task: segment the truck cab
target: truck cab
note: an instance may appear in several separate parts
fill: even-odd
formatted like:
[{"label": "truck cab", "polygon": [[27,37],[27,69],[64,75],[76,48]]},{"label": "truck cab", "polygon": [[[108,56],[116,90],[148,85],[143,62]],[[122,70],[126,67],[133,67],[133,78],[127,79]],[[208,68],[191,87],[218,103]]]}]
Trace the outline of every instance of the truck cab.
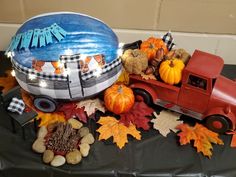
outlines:
[{"label": "truck cab", "polygon": [[169,85],[159,80],[153,80],[145,81],[138,76],[131,75],[131,86],[134,90],[136,96],[140,98],[141,97],[149,104],[151,102],[166,108],[195,118],[201,120],[205,120],[207,127],[215,132],[222,133],[235,128],[236,120],[235,122],[236,110],[236,82],[224,77],[220,74],[224,65],[223,59],[219,57],[202,51],[196,50],[182,72],[182,77],[181,84],[177,85]]}]

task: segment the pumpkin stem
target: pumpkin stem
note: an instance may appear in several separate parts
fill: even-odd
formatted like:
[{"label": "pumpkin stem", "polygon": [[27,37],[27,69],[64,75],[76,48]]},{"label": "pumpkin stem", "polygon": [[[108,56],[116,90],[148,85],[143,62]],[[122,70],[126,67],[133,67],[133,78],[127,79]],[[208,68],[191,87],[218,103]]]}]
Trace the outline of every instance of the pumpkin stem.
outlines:
[{"label": "pumpkin stem", "polygon": [[174,65],[173,60],[170,60],[170,64],[169,65],[170,67],[174,67]]},{"label": "pumpkin stem", "polygon": [[118,93],[122,93],[123,89],[122,91],[122,86],[120,84],[118,88]]}]

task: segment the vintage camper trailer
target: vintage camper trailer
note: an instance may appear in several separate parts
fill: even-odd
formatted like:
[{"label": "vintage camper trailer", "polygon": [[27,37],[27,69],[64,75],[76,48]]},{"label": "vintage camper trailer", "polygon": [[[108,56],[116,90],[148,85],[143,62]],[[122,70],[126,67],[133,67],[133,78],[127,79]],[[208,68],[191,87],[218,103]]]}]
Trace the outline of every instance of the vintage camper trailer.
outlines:
[{"label": "vintage camper trailer", "polygon": [[35,96],[34,105],[40,110],[46,112],[53,112],[57,106],[57,100],[77,100],[92,96],[102,91],[114,83],[120,74],[122,65],[120,60],[117,54],[119,45],[117,37],[113,31],[105,24],[99,20],[86,15],[75,13],[63,12],[53,13],[40,15],[30,19],[23,24],[12,39],[7,52],[11,57],[12,64],[16,74],[16,78],[20,86],[25,90]]}]

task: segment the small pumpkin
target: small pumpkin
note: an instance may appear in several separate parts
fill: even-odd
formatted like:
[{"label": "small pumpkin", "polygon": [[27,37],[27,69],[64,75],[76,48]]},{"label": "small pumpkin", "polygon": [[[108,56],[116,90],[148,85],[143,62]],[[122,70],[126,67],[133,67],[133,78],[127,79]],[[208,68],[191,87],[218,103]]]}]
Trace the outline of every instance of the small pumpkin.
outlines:
[{"label": "small pumpkin", "polygon": [[145,53],[137,49],[131,50],[133,49],[129,49],[124,52],[124,53],[121,57],[123,65],[126,71],[130,74],[141,74],[148,66],[148,59]]},{"label": "small pumpkin", "polygon": [[145,41],[142,42],[140,48],[140,50],[146,53],[149,60],[154,59],[156,56],[157,50],[161,48],[163,49],[165,54],[169,51],[168,50],[165,43],[164,42],[161,38],[149,37],[151,38],[149,38]]},{"label": "small pumpkin", "polygon": [[134,104],[135,97],[133,92],[132,89],[122,84],[115,84],[110,87],[111,88],[106,89],[104,96],[104,100],[105,106],[108,110],[116,114],[120,114],[126,112],[127,112],[131,109]]},{"label": "small pumpkin", "polygon": [[172,85],[177,84],[181,81],[182,75],[182,71],[185,66],[182,60],[176,59],[178,58],[174,58],[172,59],[163,61],[160,66],[159,71],[160,76],[163,81],[168,84]]}]

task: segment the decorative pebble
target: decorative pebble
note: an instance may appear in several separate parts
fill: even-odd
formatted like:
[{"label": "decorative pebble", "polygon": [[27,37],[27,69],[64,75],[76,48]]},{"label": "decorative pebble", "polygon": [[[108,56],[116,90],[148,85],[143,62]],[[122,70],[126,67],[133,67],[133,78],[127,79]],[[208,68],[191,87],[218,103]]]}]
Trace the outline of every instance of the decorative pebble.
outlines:
[{"label": "decorative pebble", "polygon": [[43,138],[47,135],[48,131],[46,127],[44,126],[40,127],[40,129],[38,130],[38,134],[37,137],[39,138]]},{"label": "decorative pebble", "polygon": [[49,163],[53,160],[54,156],[54,152],[50,150],[46,150],[45,152],[44,150],[43,157],[43,162],[45,163]]},{"label": "decorative pebble", "polygon": [[80,149],[80,151],[83,157],[84,157],[88,156],[90,148],[90,145],[86,143],[83,143],[79,145]]},{"label": "decorative pebble", "polygon": [[76,149],[77,150],[74,150],[66,154],[66,160],[68,164],[78,164],[81,160],[82,159],[81,152],[80,151]]},{"label": "decorative pebble", "polygon": [[89,135],[89,129],[87,127],[83,127],[79,129],[79,133],[81,137],[83,137],[87,135],[88,133]]},{"label": "decorative pebble", "polygon": [[70,118],[68,121],[69,124],[71,124],[72,128],[76,129],[80,129],[83,125],[81,122],[73,118]]},{"label": "decorative pebble", "polygon": [[44,143],[44,139],[42,138],[37,138],[33,144],[32,147],[33,150],[38,153],[43,153],[46,149],[46,147]]},{"label": "decorative pebble", "polygon": [[58,155],[54,156],[54,157],[50,164],[52,165],[50,166],[58,167],[63,165],[63,163],[64,165],[66,161],[65,157],[64,157],[60,155]]},{"label": "decorative pebble", "polygon": [[93,144],[95,140],[92,134],[90,133],[86,135],[81,139],[81,143]]}]

